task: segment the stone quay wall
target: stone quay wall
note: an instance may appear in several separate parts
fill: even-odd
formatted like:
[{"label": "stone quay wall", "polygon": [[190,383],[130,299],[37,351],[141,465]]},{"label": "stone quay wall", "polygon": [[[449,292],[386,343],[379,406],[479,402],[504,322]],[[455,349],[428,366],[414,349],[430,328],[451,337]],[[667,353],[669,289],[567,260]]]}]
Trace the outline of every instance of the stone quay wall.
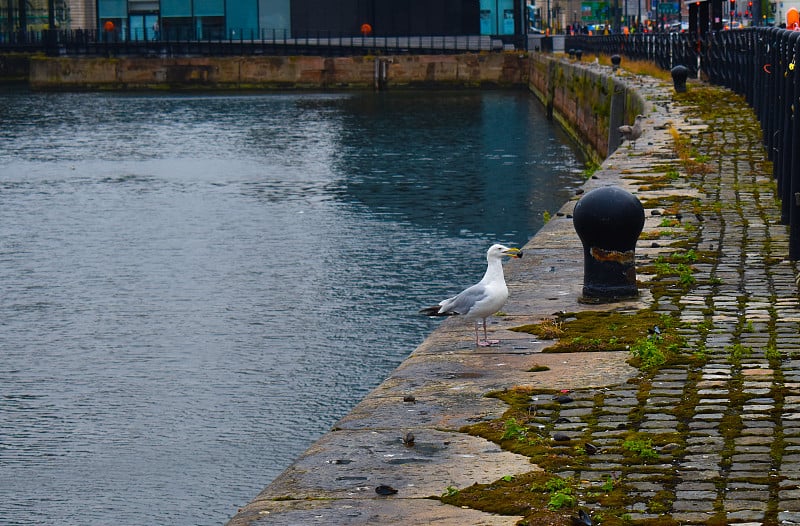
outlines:
[{"label": "stone quay wall", "polygon": [[631,87],[630,79],[624,81],[613,75],[608,75],[607,68],[597,69],[587,68],[585,62],[563,59],[559,60],[548,54],[531,54],[530,59],[529,88],[545,106],[549,115],[557,120],[564,128],[570,132],[579,144],[583,144],[588,154],[599,162],[606,158],[621,143],[617,129],[620,125],[633,122],[636,115],[645,111],[646,104],[639,92]]},{"label": "stone quay wall", "polygon": [[71,58],[35,56],[30,59],[29,85],[36,90],[149,89],[193,89],[216,90],[271,89],[364,89],[381,88],[495,88],[526,87],[528,79],[528,56],[523,53],[488,53],[482,54],[440,55],[365,56],[329,58],[300,56],[272,57],[158,57]]},{"label": "stone quay wall", "polygon": [[29,77],[29,73],[30,55],[22,53],[6,53],[0,55],[0,84],[7,83],[26,82]]}]

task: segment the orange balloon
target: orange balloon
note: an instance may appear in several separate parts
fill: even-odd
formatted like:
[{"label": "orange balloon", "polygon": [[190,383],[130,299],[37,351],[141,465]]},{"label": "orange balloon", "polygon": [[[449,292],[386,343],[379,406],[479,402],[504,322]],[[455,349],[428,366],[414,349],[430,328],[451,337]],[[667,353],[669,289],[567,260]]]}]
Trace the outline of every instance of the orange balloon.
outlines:
[{"label": "orange balloon", "polygon": [[365,23],[361,25],[361,31],[364,36],[368,35],[372,32],[372,28],[370,24],[366,23]]},{"label": "orange balloon", "polygon": [[792,7],[787,10],[786,15],[786,22],[787,28],[791,28],[795,27],[800,21],[800,13],[796,8]]},{"label": "orange balloon", "polygon": [[105,30],[105,31],[109,32],[113,31],[115,26],[113,22],[111,21],[106,21],[103,26]]}]

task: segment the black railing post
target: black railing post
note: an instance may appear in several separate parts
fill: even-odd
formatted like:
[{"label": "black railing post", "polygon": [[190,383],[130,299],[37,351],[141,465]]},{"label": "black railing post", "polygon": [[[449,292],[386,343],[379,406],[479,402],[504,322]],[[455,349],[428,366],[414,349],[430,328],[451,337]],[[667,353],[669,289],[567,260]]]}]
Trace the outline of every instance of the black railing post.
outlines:
[{"label": "black railing post", "polygon": [[772,28],[767,30],[768,51],[764,65],[764,69],[766,76],[767,89],[765,90],[764,99],[762,121],[762,127],[768,159],[772,160],[775,154],[776,130],[775,117],[777,113],[776,109],[780,84],[781,66],[782,58],[781,60],[779,41],[777,37],[777,29],[773,30]]},{"label": "black railing post", "polygon": [[798,141],[800,137],[800,115],[798,115],[797,101],[800,94],[800,71],[792,65],[800,65],[800,39],[797,32],[792,31],[789,40],[791,49],[788,74],[786,80],[788,97],[791,102],[791,114],[788,125],[784,132],[790,146],[785,154],[787,158],[785,168],[788,174],[789,198],[789,259],[794,260],[800,259],[800,175],[797,171],[800,163],[800,156],[797,151],[799,146]]},{"label": "black railing post", "polygon": [[791,129],[792,125],[793,101],[794,62],[795,48],[798,35],[795,31],[788,34],[778,34],[781,44],[781,75],[779,79],[778,99],[776,121],[780,134],[775,144],[776,151],[773,161],[773,169],[778,186],[778,191],[781,198],[781,219],[782,223],[791,225],[793,207],[794,207],[792,175],[790,168],[793,148]]}]

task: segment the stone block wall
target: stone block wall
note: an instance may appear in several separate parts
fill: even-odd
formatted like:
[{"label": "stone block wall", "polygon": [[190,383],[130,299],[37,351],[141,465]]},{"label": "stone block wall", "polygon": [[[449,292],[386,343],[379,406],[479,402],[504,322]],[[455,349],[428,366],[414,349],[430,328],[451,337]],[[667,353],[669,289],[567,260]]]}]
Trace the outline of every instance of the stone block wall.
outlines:
[{"label": "stone block wall", "polygon": [[629,87],[624,78],[608,74],[608,69],[601,70],[586,62],[579,62],[559,55],[543,54],[532,54],[530,58],[529,87],[547,108],[548,114],[560,122],[562,126],[573,134],[580,144],[584,144],[587,152],[598,161],[606,158],[619,144],[616,128],[625,123],[632,123],[636,115],[646,110],[646,103],[637,92]]},{"label": "stone block wall", "polygon": [[482,54],[442,55],[363,56],[330,58],[298,56],[276,57],[182,57],[58,58],[36,57],[31,60],[30,84],[33,89],[156,89],[160,88],[247,89],[296,89],[371,88],[375,86],[376,61],[383,64],[386,74],[384,87],[402,87],[406,88],[524,87],[527,83],[527,55],[523,53],[488,53]]}]

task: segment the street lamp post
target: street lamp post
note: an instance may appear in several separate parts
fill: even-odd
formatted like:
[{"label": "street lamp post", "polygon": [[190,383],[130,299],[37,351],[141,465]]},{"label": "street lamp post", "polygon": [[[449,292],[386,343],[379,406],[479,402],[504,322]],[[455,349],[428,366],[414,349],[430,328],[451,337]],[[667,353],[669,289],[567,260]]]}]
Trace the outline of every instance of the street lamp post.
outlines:
[{"label": "street lamp post", "polygon": [[547,29],[549,30],[551,27],[551,17],[550,4],[550,0],[547,0]]}]

